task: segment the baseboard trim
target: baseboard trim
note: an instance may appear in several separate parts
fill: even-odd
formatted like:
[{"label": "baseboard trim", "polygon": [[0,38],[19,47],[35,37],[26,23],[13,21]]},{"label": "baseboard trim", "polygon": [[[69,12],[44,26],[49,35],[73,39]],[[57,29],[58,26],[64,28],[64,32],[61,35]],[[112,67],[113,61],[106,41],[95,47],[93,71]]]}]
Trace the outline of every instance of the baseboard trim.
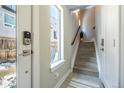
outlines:
[{"label": "baseboard trim", "polygon": [[65,74],[58,82],[55,86],[54,88],[60,88],[60,87],[69,75],[71,73],[71,69],[69,69]]},{"label": "baseboard trim", "polygon": [[102,80],[102,84],[103,83],[105,88],[111,88],[109,84],[102,78],[99,78]]}]

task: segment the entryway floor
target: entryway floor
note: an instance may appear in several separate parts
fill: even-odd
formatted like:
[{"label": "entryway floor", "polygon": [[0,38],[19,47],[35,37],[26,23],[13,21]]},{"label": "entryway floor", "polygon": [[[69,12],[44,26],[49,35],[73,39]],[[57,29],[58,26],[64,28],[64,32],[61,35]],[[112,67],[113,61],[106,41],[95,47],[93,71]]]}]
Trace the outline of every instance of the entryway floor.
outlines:
[{"label": "entryway floor", "polygon": [[71,73],[61,86],[61,88],[104,88],[103,84],[99,78],[97,77],[87,75],[73,72],[74,73]]}]

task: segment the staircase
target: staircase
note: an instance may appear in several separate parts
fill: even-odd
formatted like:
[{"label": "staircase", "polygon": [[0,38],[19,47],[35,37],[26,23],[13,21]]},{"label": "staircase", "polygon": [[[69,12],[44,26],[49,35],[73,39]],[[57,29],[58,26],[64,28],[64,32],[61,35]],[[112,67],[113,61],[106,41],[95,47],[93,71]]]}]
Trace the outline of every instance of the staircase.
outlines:
[{"label": "staircase", "polygon": [[75,64],[74,68],[74,72],[83,74],[93,76],[98,77],[99,74],[98,73],[97,65],[96,60],[96,56],[94,42],[81,42],[79,46],[78,52],[77,55]]},{"label": "staircase", "polygon": [[104,87],[102,82],[101,81],[98,76],[99,76],[98,70],[97,67],[96,56],[94,43],[92,42],[80,42],[78,51],[74,67],[73,71],[74,72],[69,75],[69,76],[62,85],[61,87],[64,88],[102,88]]}]

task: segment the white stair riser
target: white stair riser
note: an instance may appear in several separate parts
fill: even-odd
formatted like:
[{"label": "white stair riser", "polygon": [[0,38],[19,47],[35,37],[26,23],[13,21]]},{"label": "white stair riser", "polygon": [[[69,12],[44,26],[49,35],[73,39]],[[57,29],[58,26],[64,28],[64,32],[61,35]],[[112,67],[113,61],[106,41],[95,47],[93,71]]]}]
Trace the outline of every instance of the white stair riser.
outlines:
[{"label": "white stair riser", "polygon": [[96,59],[76,59],[76,62],[85,62],[96,63]]},{"label": "white stair riser", "polygon": [[97,68],[97,64],[96,63],[86,62],[78,62],[74,65],[83,67],[88,68]]},{"label": "white stair riser", "polygon": [[98,72],[93,72],[85,70],[81,70],[75,69],[73,71],[77,73],[78,73],[91,76],[98,77],[99,77],[99,76]]}]

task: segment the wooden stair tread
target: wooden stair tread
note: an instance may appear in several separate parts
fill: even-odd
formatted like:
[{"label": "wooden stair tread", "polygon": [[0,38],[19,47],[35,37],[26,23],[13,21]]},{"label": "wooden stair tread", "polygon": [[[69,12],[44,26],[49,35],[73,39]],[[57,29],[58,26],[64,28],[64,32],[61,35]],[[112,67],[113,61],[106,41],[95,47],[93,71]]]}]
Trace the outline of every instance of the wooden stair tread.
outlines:
[{"label": "wooden stair tread", "polygon": [[74,66],[74,69],[81,70],[85,70],[93,72],[98,72],[97,68],[88,68],[84,67]]}]

